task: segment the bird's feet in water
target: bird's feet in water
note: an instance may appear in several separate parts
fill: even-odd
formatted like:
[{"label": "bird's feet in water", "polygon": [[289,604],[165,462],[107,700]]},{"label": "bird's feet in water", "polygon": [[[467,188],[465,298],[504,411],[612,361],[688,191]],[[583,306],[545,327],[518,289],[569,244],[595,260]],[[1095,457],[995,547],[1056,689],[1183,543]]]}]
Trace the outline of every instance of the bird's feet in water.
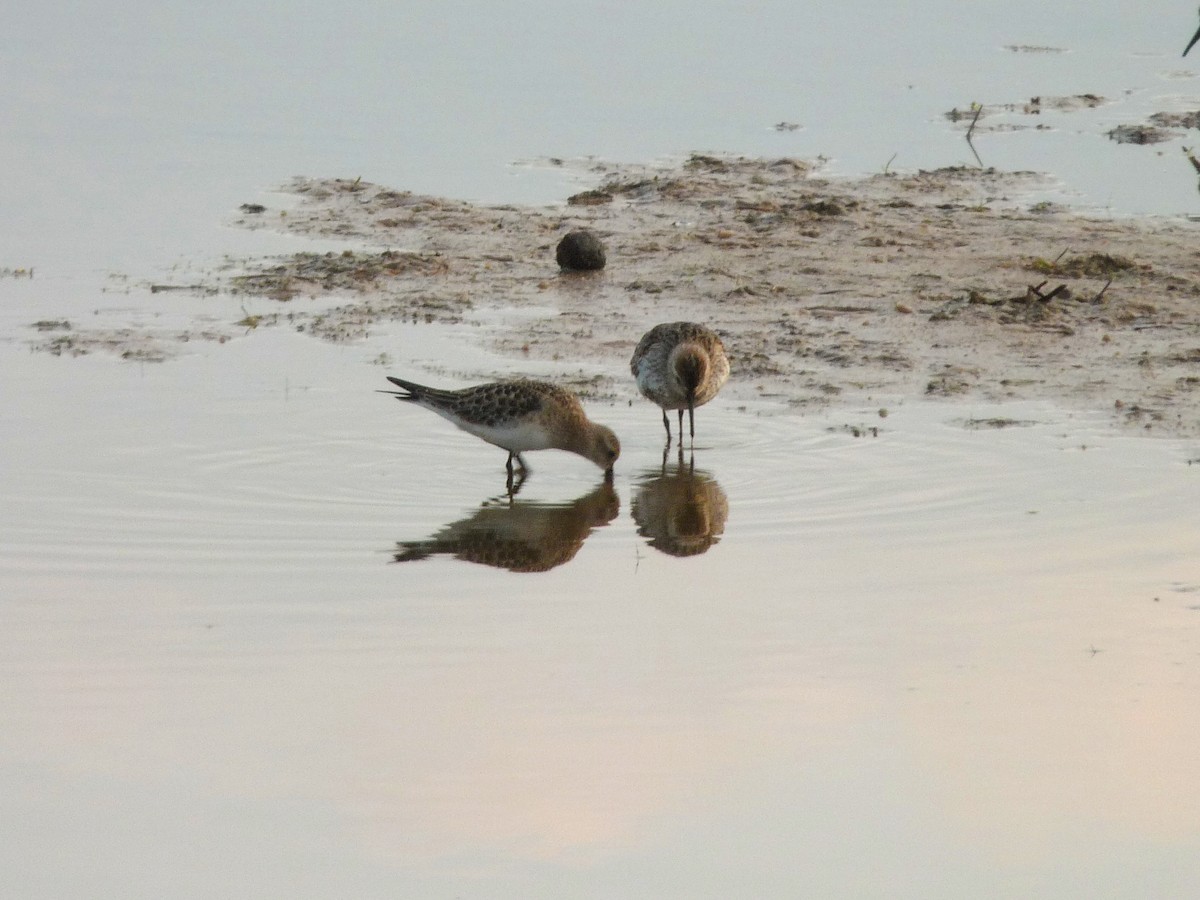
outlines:
[{"label": "bird's feet in water", "polygon": [[[676,446],[677,456],[676,462],[679,469],[682,470],[684,465],[684,448],[681,440]],[[667,464],[670,453],[671,443],[668,439],[668,443],[664,446],[662,458],[662,471],[664,475],[666,474]],[[694,468],[694,447],[688,455],[688,462],[689,470]]]},{"label": "bird's feet in water", "polygon": [[530,471],[528,467],[519,453],[510,452],[506,465],[507,478],[506,483],[506,489],[510,500],[518,493],[528,476]]}]

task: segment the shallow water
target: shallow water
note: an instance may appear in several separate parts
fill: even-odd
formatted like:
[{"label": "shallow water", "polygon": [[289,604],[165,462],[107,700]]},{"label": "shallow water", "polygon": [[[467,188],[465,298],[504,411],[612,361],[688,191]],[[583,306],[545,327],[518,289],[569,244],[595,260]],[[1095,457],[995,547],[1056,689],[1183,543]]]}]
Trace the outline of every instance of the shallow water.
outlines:
[{"label": "shallow water", "polygon": [[[533,475],[512,503],[504,496],[503,453],[378,393],[385,371],[459,384],[458,372],[549,374],[550,366],[493,358],[478,348],[493,313],[459,327],[381,329],[363,342],[336,347],[279,329],[220,345],[196,341],[164,365],[30,353],[33,321],[63,318],[170,332],[241,319],[238,298],[147,293],[147,282],[190,283],[231,256],[312,249],[310,242],[222,225],[293,174],[359,176],[395,187],[494,202],[556,202],[577,189],[577,169],[545,164],[549,156],[640,162],[697,150],[816,157],[839,175],[973,162],[947,109],[1093,91],[1114,101],[1095,110],[1042,116],[1046,129],[982,135],[975,142],[986,165],[1050,171],[1062,199],[1119,213],[1188,214],[1200,203],[1179,139],[1158,148],[1115,146],[1102,131],[1161,109],[1194,109],[1196,57],[1177,57],[1197,22],[1192,4],[1044,3],[793,5],[659,5],[619,16],[593,5],[316,4],[285,0],[255,6],[53,2],[10,11],[0,55],[0,160],[12,174],[0,210],[0,270],[34,267],[35,276],[0,279],[0,867],[6,892],[23,898],[242,897],[1193,897],[1200,882],[1200,787],[1191,762],[1200,739],[1200,572],[1196,565],[1197,449],[1186,442],[1113,434],[1108,417],[1042,405],[1003,407],[875,399],[870,407],[801,414],[729,391],[699,412],[695,456],[663,460],[659,412],[640,399],[589,408],[625,445],[611,495],[590,463],[562,454],[532,454]],[[1011,53],[1009,44],[1063,47],[1065,54]],[[968,427],[993,416],[1020,421],[1008,428]]]},{"label": "shallow water", "polygon": [[[1192,712],[1200,679],[1200,575],[1195,566],[1196,469],[1183,442],[1113,435],[1103,419],[1034,405],[1017,408],[915,403],[803,416],[721,398],[700,410],[695,454],[663,463],[659,412],[642,401],[591,408],[625,443],[610,497],[595,467],[567,454],[531,454],[534,472],[511,505],[503,495],[503,453],[373,391],[386,370],[364,364],[362,353],[279,332],[148,367],[0,352],[12,430],[5,442],[0,527],[0,791],[6,798],[0,864],[19,896],[346,896],[727,896],[747,887],[764,896],[1186,896],[1200,877],[1191,757],[1200,729]],[[537,558],[548,570],[522,573],[445,553],[397,564],[397,544],[465,534],[483,516],[494,543],[550,532],[570,545]],[[461,329],[401,329],[390,338],[440,351]],[[1003,429],[967,425],[997,415],[1021,422]]]}]

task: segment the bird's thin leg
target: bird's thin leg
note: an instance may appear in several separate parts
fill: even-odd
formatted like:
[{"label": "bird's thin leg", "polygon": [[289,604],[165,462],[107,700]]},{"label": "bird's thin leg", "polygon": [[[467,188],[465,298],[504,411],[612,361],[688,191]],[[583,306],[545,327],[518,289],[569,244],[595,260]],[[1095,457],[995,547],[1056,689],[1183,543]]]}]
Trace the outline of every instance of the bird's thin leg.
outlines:
[{"label": "bird's thin leg", "polygon": [[666,431],[667,439],[666,446],[669,447],[671,443],[671,434],[669,421],[665,407],[662,411],[663,424]]},{"label": "bird's thin leg", "polygon": [[507,475],[506,487],[510,501],[519,491],[528,476],[530,470],[520,453],[515,451],[510,451],[506,466]]},{"label": "bird's thin leg", "polygon": [[510,478],[507,485],[508,496],[510,504],[521,489],[528,476],[526,469],[519,469],[516,474],[516,478]]}]

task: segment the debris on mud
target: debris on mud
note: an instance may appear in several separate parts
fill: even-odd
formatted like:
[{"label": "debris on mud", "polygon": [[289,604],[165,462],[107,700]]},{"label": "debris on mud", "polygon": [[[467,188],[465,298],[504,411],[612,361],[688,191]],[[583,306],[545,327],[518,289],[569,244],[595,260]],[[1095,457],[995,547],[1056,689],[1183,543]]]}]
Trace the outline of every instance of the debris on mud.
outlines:
[{"label": "debris on mud", "polygon": [[1148,118],[1151,124],[1164,128],[1182,129],[1184,130],[1200,128],[1200,110],[1183,113],[1161,112],[1153,114]]},{"label": "debris on mud", "polygon": [[76,329],[66,320],[33,323],[32,327],[43,334],[30,344],[34,350],[56,356],[76,357],[94,353],[110,353],[128,361],[149,362],[163,362],[176,356],[182,348],[192,341],[223,343],[231,338],[229,334],[219,330],[204,328],[177,330],[152,330],[134,327],[107,329]]},{"label": "debris on mud", "polygon": [[979,121],[1002,116],[1039,116],[1043,113],[1069,113],[1098,107],[1110,103],[1105,97],[1090,93],[1076,95],[1058,96],[1035,96],[1026,101],[990,104],[971,104],[965,109],[953,108],[942,115],[954,124],[965,122],[976,132],[1012,131],[1033,128],[1044,128],[1041,124],[1005,122],[979,125]]},{"label": "debris on mud", "polygon": [[1119,125],[1107,132],[1107,136],[1118,143],[1141,145],[1160,143],[1173,139],[1176,135],[1171,130],[1151,125]]},{"label": "debris on mud", "polygon": [[1142,145],[1161,143],[1182,137],[1189,129],[1200,128],[1200,110],[1185,113],[1161,112],[1149,116],[1146,124],[1122,124],[1107,132],[1107,136],[1118,143]]},{"label": "debris on mud", "polygon": [[1007,45],[1003,48],[1007,51],[1017,53],[1044,54],[1054,54],[1067,52],[1066,48],[1038,45]]},{"label": "debris on mud", "polygon": [[362,292],[378,290],[400,278],[441,276],[448,272],[448,263],[436,255],[385,250],[381,252],[358,252],[346,250],[340,253],[298,253],[279,262],[257,266],[254,271],[231,278],[233,292],[262,296],[281,301],[288,301],[300,294],[316,295],[340,292]]}]

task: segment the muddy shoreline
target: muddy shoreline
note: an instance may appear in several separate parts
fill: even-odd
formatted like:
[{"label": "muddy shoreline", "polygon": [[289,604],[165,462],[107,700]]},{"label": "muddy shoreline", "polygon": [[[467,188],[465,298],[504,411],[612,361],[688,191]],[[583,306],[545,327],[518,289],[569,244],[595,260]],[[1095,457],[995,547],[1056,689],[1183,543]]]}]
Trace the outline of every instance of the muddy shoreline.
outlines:
[{"label": "muddy shoreline", "polygon": [[[1195,250],[1200,225],[1181,220],[1090,217],[1070,208],[1023,199],[1045,184],[1037,174],[961,167],[833,181],[808,162],[694,155],[676,166],[589,165],[594,186],[555,208],[486,207],[342,179],[297,179],[286,187],[299,201],[285,209],[245,206],[238,224],[348,242],[349,250],[251,261],[180,288],[197,295],[229,291],[247,298],[247,316],[223,329],[208,321],[188,336],[43,327],[34,345],[51,352],[79,353],[102,349],[139,359],[167,359],[180,340],[250,339],[268,327],[286,327],[332,341],[363,341],[380,321],[461,321],[477,310],[527,309],[548,311],[482,337],[507,356],[562,361],[562,379],[594,399],[616,400],[632,393],[625,364],[640,334],[657,322],[686,318],[708,323],[724,337],[734,366],[728,396],[769,398],[792,407],[856,404],[886,397],[939,396],[999,400],[1044,399],[1079,408],[1110,409],[1116,421],[1143,430],[1185,435],[1200,431],[1200,281]],[[580,226],[594,231],[607,245],[608,266],[599,273],[560,273],[554,247],[565,233]]]}]

